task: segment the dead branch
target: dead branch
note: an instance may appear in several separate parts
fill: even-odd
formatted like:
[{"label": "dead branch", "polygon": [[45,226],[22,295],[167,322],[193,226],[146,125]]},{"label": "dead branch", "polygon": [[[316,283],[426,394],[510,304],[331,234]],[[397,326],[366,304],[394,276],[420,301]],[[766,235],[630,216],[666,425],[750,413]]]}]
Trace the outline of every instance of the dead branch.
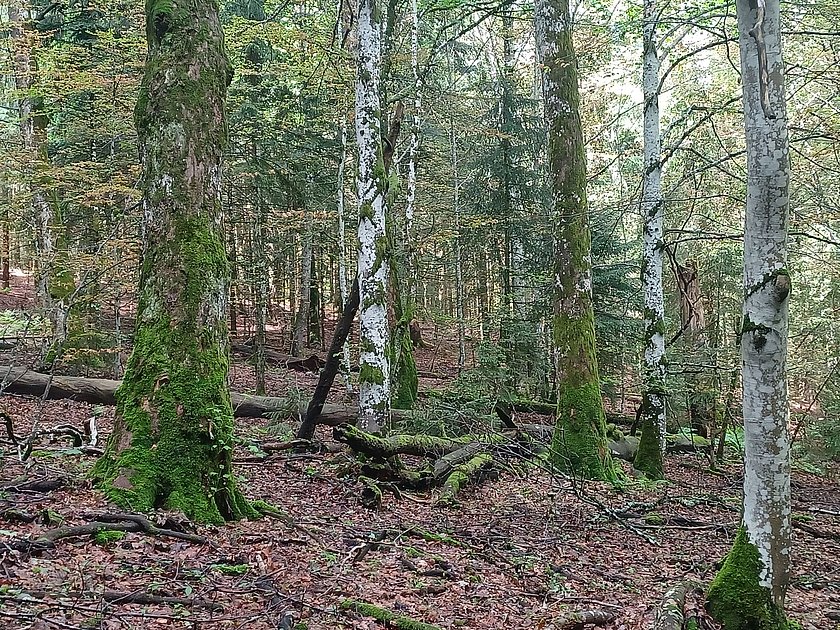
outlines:
[{"label": "dead branch", "polygon": [[188,607],[199,607],[215,611],[223,610],[223,606],[219,603],[195,598],[164,596],[138,592],[106,591],[102,593],[102,599],[107,602],[114,604],[131,604],[152,605],[156,604],[171,605],[180,605]]},{"label": "dead branch", "polygon": [[612,622],[615,618],[615,613],[610,611],[597,609],[567,614],[553,623],[555,630],[582,630],[585,625],[601,626]]}]

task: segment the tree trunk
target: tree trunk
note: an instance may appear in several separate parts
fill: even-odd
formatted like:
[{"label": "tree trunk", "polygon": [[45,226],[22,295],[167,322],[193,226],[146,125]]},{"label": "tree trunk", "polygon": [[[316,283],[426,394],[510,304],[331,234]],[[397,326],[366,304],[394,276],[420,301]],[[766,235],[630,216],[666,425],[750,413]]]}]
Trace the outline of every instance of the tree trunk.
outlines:
[{"label": "tree trunk", "polygon": [[47,141],[47,117],[44,111],[42,99],[35,91],[39,69],[31,44],[38,39],[33,27],[31,11],[27,0],[19,0],[9,4],[10,37],[14,59],[14,75],[15,87],[20,96],[18,108],[22,145],[31,160],[32,175],[29,183],[37,269],[35,281],[36,297],[40,306],[52,320],[57,342],[59,330],[54,317],[55,305],[50,292],[49,280],[53,263],[54,251],[52,234],[53,210],[48,200],[45,186],[50,166]]},{"label": "tree trunk", "polygon": [[300,439],[312,439],[317,421],[339,368],[342,357],[341,348],[346,344],[348,335],[360,303],[359,282],[355,279],[340,319],[337,324],[330,347],[328,351],[326,364],[321,372],[314,392],[307,409],[306,414],[297,434]]},{"label": "tree trunk", "polygon": [[572,26],[568,0],[539,0],[535,14],[538,50],[543,67],[543,91],[546,123],[548,127],[548,164],[552,195],[551,219],[554,224],[554,284],[553,351],[559,386],[557,426],[552,444],[556,463],[568,471],[588,477],[600,479],[612,477],[614,473],[606,444],[606,431],[595,348],[594,315],[592,301],[591,239],[586,198],[586,166],[579,106],[578,81],[572,35]]},{"label": "tree trunk", "polygon": [[388,280],[385,184],[386,168],[384,162],[382,140],[380,92],[381,41],[381,11],[377,0],[360,0],[358,10],[358,45],[356,91],[356,135],[358,151],[357,187],[359,206],[359,243],[358,276],[360,296],[360,320],[359,427],[373,433],[390,421],[390,366],[387,354],[389,332],[388,328],[387,307]]},{"label": "tree trunk", "polygon": [[160,507],[182,511],[196,521],[219,522],[256,514],[236,487],[231,468],[233,413],[227,383],[229,360],[227,319],[229,267],[223,241],[220,196],[222,153],[226,142],[225,95],[232,73],[225,49],[215,0],[148,2],[146,8],[148,56],[135,114],[140,148],[144,246],[134,347],[117,398],[116,421],[106,452],[96,465],[95,476],[111,500],[131,510],[147,511]]},{"label": "tree trunk", "polygon": [[790,442],[788,432],[789,411],[785,368],[788,330],[788,299],[791,287],[786,249],[790,167],[781,39],[779,0],[754,3],[750,0],[736,0],[739,27],[748,177],[744,238],[744,315],[741,340],[745,450],[744,503],[742,527],[726,560],[708,592],[709,609],[727,630],[760,627],[764,630],[788,628],[784,613],[791,549]]},{"label": "tree trunk", "polygon": [[265,380],[266,372],[266,326],[268,279],[268,268],[265,249],[265,211],[259,190],[254,190],[257,204],[253,237],[255,263],[252,271],[255,302],[254,308],[255,316],[255,328],[253,361],[255,374],[255,390],[258,395],[264,395],[266,390]]},{"label": "tree trunk", "polygon": [[[345,225],[344,216],[344,174],[347,157],[347,115],[342,115],[339,134],[341,150],[337,178],[337,210],[338,232],[338,280],[342,308],[348,301],[346,245]],[[345,387],[346,394],[349,398],[353,393],[353,388],[350,377],[350,344],[345,333],[341,348],[339,367]]]},{"label": "tree trunk", "polygon": [[299,303],[295,323],[294,334],[291,354],[300,357],[309,343],[309,323],[311,304],[312,265],[312,232],[311,225],[312,217],[307,205],[304,212],[304,231],[302,239],[301,268],[300,278]]},{"label": "tree trunk", "polygon": [[642,432],[640,446],[633,466],[651,479],[662,479],[666,428],[665,383],[666,373],[664,303],[662,269],[664,206],[661,190],[661,147],[659,105],[659,62],[655,33],[657,18],[655,0],[644,0],[643,48],[644,136],[644,162],[642,207],[643,227],[643,256],[641,274],[644,304],[643,374],[644,380],[640,413]]}]

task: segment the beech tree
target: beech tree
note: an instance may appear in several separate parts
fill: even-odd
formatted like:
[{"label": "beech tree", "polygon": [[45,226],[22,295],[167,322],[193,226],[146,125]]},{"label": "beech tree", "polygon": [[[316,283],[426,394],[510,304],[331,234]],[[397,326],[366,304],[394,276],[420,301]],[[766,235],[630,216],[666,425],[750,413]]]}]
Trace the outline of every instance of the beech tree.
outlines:
[{"label": "beech tree", "polygon": [[643,225],[643,244],[641,276],[644,306],[643,373],[644,382],[643,397],[640,409],[642,432],[639,448],[633,465],[652,479],[662,479],[666,426],[665,387],[666,365],[665,361],[664,316],[665,311],[662,279],[664,206],[661,190],[661,146],[659,108],[659,61],[656,40],[656,24],[657,18],[655,0],[644,0],[642,77],[644,104],[644,134],[643,192],[641,206]]},{"label": "beech tree", "polygon": [[222,153],[227,139],[225,96],[233,72],[226,56],[216,0],[166,0],[146,4],[148,55],[135,113],[140,150],[144,248],[134,346],[117,399],[116,424],[105,453],[96,466],[96,476],[109,497],[122,507],[146,511],[158,507],[180,510],[197,521],[218,522],[254,514],[235,484],[231,470],[233,415],[228,389],[229,343],[227,321],[229,270],[223,239],[220,193]]},{"label": "beech tree", "polygon": [[358,278],[360,301],[360,316],[359,427],[367,431],[376,431],[387,423],[390,415],[390,366],[387,353],[389,333],[387,314],[388,275],[385,185],[386,172],[383,155],[381,111],[379,84],[381,69],[381,18],[378,0],[360,0],[358,10],[358,39],[356,93],[356,136],[358,152],[357,190],[359,207],[358,237],[359,241]]},{"label": "beech tree", "polygon": [[790,167],[781,37],[779,0],[737,0],[748,176],[744,239],[744,298],[741,347],[742,363],[745,461],[743,522],[733,546],[708,593],[708,608],[727,630],[778,630],[790,628],[783,611],[788,580],[791,549],[790,444],[788,433],[789,412],[786,373],[788,305],[791,283],[787,268],[787,232]]},{"label": "beech tree", "polygon": [[544,111],[548,133],[548,167],[551,184],[550,216],[554,223],[553,342],[554,360],[559,382],[557,424],[553,440],[553,448],[558,464],[572,472],[592,478],[602,479],[613,476],[612,464],[606,445],[605,413],[601,396],[595,342],[592,281],[591,243],[586,192],[586,167],[583,136],[579,108],[579,94],[575,52],[572,39],[572,22],[568,0],[539,0],[535,10],[537,46],[542,68]]}]

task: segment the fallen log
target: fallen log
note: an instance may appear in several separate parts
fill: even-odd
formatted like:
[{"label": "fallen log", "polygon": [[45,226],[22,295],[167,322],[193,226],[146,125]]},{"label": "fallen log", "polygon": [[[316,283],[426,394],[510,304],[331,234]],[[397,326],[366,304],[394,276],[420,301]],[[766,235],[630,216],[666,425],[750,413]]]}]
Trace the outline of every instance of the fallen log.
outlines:
[{"label": "fallen log", "polygon": [[686,592],[686,588],[684,584],[680,584],[673,587],[666,592],[657,610],[656,617],[654,623],[653,630],[682,630],[684,622],[684,608]]},{"label": "fallen log", "polygon": [[[318,373],[325,364],[324,360],[314,354],[307,357],[297,357],[283,353],[271,348],[267,347],[264,350],[266,363],[272,365],[302,372]],[[253,344],[248,343],[244,344],[231,344],[231,352],[250,359],[254,356],[255,349]]]},{"label": "fallen log", "polygon": [[565,615],[554,622],[553,627],[557,630],[582,630],[585,625],[601,626],[612,622],[616,617],[615,613],[605,610],[589,610]]},{"label": "fallen log", "polygon": [[399,434],[383,437],[365,432],[350,424],[343,424],[334,428],[333,436],[337,441],[347,444],[352,450],[381,459],[388,459],[399,454],[438,458],[473,443],[486,445],[506,443],[511,440],[510,436],[503,434],[467,435],[455,438],[449,438],[424,435],[415,435]]},{"label": "fallen log", "polygon": [[438,503],[442,505],[453,505],[460,490],[480,476],[483,471],[491,466],[493,462],[493,456],[485,452],[480,452],[465,463],[458,466],[447,477],[442,490]]},{"label": "fallen log", "polygon": [[[0,366],[0,392],[10,394],[27,395],[48,399],[71,399],[83,402],[108,405],[116,405],[115,393],[123,381],[118,380],[50,375],[37,372],[22,367],[8,366]],[[231,392],[231,399],[235,416],[240,417],[263,417],[268,414],[288,411],[288,399],[260,396]]]}]

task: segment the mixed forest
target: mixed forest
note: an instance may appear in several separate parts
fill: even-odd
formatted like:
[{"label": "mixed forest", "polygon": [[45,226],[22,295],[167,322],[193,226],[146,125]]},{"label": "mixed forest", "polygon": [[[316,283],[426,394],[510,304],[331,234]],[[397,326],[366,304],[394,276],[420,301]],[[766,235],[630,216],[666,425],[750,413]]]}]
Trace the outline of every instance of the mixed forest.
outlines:
[{"label": "mixed forest", "polygon": [[0,621],[13,629],[207,628],[305,629],[822,630],[840,627],[840,334],[840,6],[830,0],[630,0],[296,0],[0,0]]}]

